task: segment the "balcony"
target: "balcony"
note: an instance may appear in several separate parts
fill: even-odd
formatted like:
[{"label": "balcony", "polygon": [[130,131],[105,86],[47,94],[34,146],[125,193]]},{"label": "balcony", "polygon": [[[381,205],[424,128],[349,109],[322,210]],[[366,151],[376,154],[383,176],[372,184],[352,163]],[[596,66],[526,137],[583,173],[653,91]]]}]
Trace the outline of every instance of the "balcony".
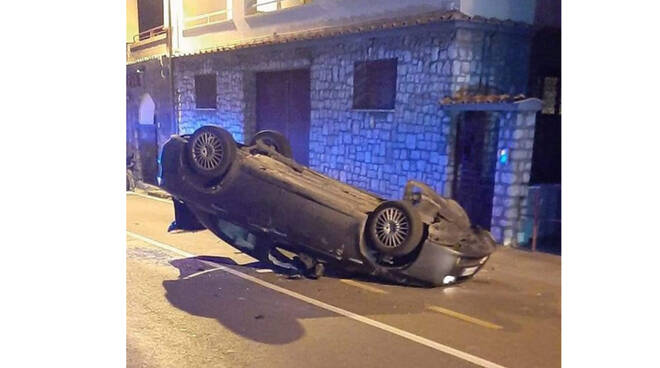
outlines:
[{"label": "balcony", "polygon": [[245,0],[246,7],[245,14],[250,15],[260,14],[277,11],[284,9],[290,8],[307,4],[313,0]]},{"label": "balcony", "polygon": [[147,41],[151,42],[162,39],[166,39],[167,37],[168,30],[162,26],[155,27],[144,31],[133,37],[133,41],[134,43],[143,41]]},{"label": "balcony", "polygon": [[148,57],[160,55],[166,55],[167,53],[169,30],[161,25],[141,32],[133,37],[133,42],[127,45],[127,61],[133,61]]},{"label": "balcony", "polygon": [[222,22],[232,18],[227,9],[223,9],[211,13],[188,17],[184,18],[184,29],[189,29],[208,25]]}]

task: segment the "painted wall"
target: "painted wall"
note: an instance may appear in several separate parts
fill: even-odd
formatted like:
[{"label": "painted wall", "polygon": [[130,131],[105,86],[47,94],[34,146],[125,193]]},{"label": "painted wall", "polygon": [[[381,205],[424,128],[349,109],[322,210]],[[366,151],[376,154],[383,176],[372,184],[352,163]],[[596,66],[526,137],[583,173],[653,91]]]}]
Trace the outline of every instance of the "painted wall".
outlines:
[{"label": "painted wall", "polygon": [[376,7],[374,0],[314,0],[305,5],[257,15],[245,15],[245,0],[230,0],[233,18],[224,22],[183,30],[184,14],[182,0],[173,0],[172,11],[175,27],[173,38],[175,53],[190,53],[201,49],[205,49],[278,34],[352,24],[373,20],[425,13],[435,11],[460,10],[470,15],[478,15],[533,23],[535,0],[379,0]]},{"label": "painted wall", "polygon": [[[154,38],[138,41],[134,41],[139,33],[138,0],[127,0],[127,32],[126,30],[127,53],[126,57],[127,63],[132,63],[159,56],[168,56],[169,52],[168,41],[166,35],[161,35]],[[163,25],[166,29],[169,24],[168,5],[168,0],[164,0],[163,5]]]},{"label": "painted wall", "polygon": [[[164,25],[168,28],[169,20],[168,10],[171,9],[172,17],[171,33],[174,56],[204,50],[279,34],[353,24],[369,21],[438,11],[459,10],[469,15],[477,15],[520,21],[533,23],[536,0],[380,0],[376,2],[372,0],[312,0],[307,4],[267,13],[251,15],[246,15],[245,7],[248,0],[227,0],[226,8],[231,9],[231,19],[217,23],[185,29],[184,24],[185,13],[183,0],[164,0]],[[127,42],[132,40],[132,36],[137,33],[137,0],[127,0]],[[129,57],[129,61],[166,53],[168,48],[155,44],[148,46],[157,50],[136,50]]]},{"label": "painted wall", "polygon": [[133,37],[139,33],[138,28],[137,4],[137,0],[126,0],[126,42],[129,43],[133,42]]},{"label": "painted wall", "polygon": [[[368,20],[414,14],[437,10],[458,9],[458,2],[454,0],[380,0],[377,7],[372,0],[314,0],[302,6],[297,6],[274,12],[255,15],[245,15],[246,0],[227,0],[232,1],[233,19],[226,22],[188,30],[183,30],[183,7],[178,5],[176,17],[178,29],[175,36],[175,50],[182,53],[191,52],[197,50],[271,35],[276,32],[283,33],[314,29],[330,26],[339,26]],[[180,5],[182,0],[177,0]]]}]

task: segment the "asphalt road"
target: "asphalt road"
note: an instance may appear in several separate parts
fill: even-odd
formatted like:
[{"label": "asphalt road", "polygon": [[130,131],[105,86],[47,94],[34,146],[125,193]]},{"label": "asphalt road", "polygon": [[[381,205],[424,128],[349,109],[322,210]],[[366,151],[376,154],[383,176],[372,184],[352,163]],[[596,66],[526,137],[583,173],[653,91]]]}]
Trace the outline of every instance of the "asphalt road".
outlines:
[{"label": "asphalt road", "polygon": [[561,363],[561,257],[503,248],[494,253],[484,269],[471,280],[455,286],[429,289],[399,286],[358,279],[342,279],[327,277],[318,280],[291,279],[254,263],[254,259],[234,249],[207,231],[188,233],[167,233],[166,229],[173,218],[173,205],[168,201],[128,194],[127,199],[127,367],[431,367],[558,367]]}]

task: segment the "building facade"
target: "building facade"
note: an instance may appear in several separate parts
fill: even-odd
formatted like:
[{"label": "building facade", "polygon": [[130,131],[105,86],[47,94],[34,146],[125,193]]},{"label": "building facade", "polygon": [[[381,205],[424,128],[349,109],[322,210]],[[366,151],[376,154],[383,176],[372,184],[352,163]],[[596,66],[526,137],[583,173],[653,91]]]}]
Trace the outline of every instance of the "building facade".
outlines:
[{"label": "building facade", "polygon": [[329,176],[388,198],[400,198],[407,179],[423,180],[443,195],[456,198],[467,210],[474,223],[490,229],[499,242],[516,243],[523,219],[528,214],[527,189],[530,180],[536,111],[541,109],[540,101],[514,97],[528,93],[534,1],[507,1],[508,7],[480,1],[381,1],[377,10],[369,1],[292,0],[172,1],[137,2],[136,10],[164,12],[160,18],[144,20],[151,28],[140,28],[127,47],[127,142],[139,157],[143,180],[154,182],[154,155],[170,134],[186,134],[205,124],[218,125],[230,131],[237,142],[245,142],[262,128],[281,131],[290,138],[296,160]]}]

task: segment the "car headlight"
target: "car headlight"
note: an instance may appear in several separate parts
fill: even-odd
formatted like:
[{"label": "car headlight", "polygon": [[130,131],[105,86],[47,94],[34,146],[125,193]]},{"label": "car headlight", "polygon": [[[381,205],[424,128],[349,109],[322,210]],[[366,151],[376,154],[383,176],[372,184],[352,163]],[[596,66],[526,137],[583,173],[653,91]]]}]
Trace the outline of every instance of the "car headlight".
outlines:
[{"label": "car headlight", "polygon": [[449,284],[454,282],[456,278],[455,277],[451,275],[448,275],[443,278],[443,284]]},{"label": "car headlight", "polygon": [[483,264],[488,260],[489,256],[486,256],[482,258],[479,262],[481,264]]}]

